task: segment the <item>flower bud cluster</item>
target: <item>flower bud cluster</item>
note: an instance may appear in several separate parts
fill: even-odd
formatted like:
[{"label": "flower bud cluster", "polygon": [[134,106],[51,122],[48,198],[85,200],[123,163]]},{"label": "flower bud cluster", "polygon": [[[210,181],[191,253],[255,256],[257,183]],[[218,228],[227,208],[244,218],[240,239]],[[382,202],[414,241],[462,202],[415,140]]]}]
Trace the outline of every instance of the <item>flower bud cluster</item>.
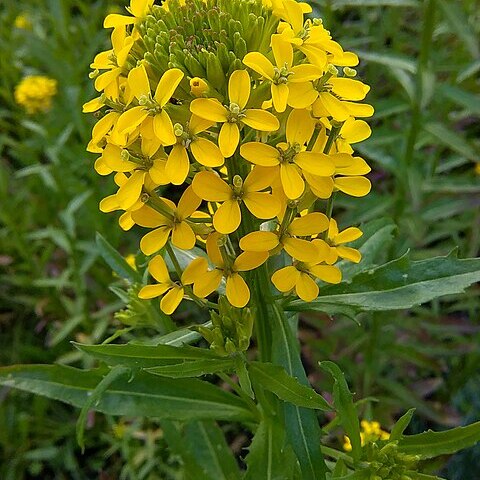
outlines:
[{"label": "flower bud cluster", "polygon": [[46,76],[38,75],[32,75],[24,78],[15,88],[14,96],[16,103],[24,107],[28,114],[34,114],[38,112],[46,112],[51,108],[52,98],[57,94],[57,81]]},{"label": "flower bud cluster", "polygon": [[[125,231],[136,225],[148,229],[139,246],[145,255],[154,255],[148,269],[157,282],[140,290],[140,298],[162,297],[161,309],[170,315],[184,298],[198,302],[223,289],[230,305],[241,308],[249,303],[248,272],[265,266],[270,257],[282,255],[284,267],[270,273],[274,286],[282,293],[295,294],[305,301],[313,301],[319,294],[318,280],[329,283],[341,282],[341,271],[336,264],[339,259],[360,262],[360,252],[345,245],[363,235],[355,226],[340,231],[332,215],[332,198],[337,192],[358,198],[367,194],[372,186],[365,176],[371,170],[365,161],[354,153],[352,145],[369,137],[371,130],[362,118],[371,116],[374,109],[363,101],[370,88],[355,77],[358,58],[334,41],[319,19],[304,19],[312,8],[295,0],[171,0],[155,6],[152,0],[130,0],[129,15],[109,14],[104,27],[112,29],[112,49],[98,54],[91,65],[94,84],[99,96],[83,106],[85,112],[97,112],[98,118],[87,150],[99,154],[94,167],[101,176],[113,174],[118,190],[101,201],[102,212],[123,211],[119,223]],[[175,249],[190,250],[197,246],[207,253],[194,259],[184,270],[175,260]],[[172,278],[160,253],[165,248],[177,269]],[[178,203],[159,195],[173,187],[178,191]]]}]

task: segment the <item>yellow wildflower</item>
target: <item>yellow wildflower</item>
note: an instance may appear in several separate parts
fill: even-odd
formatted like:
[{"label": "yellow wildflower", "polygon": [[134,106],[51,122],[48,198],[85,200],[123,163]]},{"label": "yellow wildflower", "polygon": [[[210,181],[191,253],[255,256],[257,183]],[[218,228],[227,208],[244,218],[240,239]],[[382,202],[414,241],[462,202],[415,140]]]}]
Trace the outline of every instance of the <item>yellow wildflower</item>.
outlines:
[{"label": "yellow wildflower", "polygon": [[143,20],[146,16],[150,10],[155,0],[130,0],[130,7],[127,7],[127,11],[133,15],[133,17],[118,14],[114,13],[110,14],[105,18],[104,25],[105,28],[109,28],[128,25],[135,24]]},{"label": "yellow wildflower", "polygon": [[[360,422],[361,430],[360,434],[362,447],[368,443],[372,443],[381,440],[387,440],[391,437],[389,433],[381,429],[380,422],[363,420]],[[350,439],[348,436],[344,436],[344,442],[343,447],[345,451],[351,451],[352,447]]]},{"label": "yellow wildflower", "polygon": [[14,23],[15,28],[25,30],[32,30],[32,22],[28,15],[26,14],[20,14],[15,18]]},{"label": "yellow wildflower", "polygon": [[52,98],[57,94],[57,81],[46,76],[36,75],[31,76],[27,76],[16,86],[14,94],[15,101],[24,108],[30,114],[34,114],[38,112],[46,112],[51,108]]},{"label": "yellow wildflower", "polygon": [[239,125],[243,124],[260,131],[271,132],[279,129],[279,120],[271,113],[261,109],[247,109],[245,108],[249,100],[251,89],[251,80],[247,71],[243,70],[237,70],[231,74],[228,86],[229,103],[227,108],[216,99],[210,98],[200,99],[196,99],[191,102],[190,109],[194,114],[209,121],[222,123],[218,139],[220,150],[225,157],[231,157],[237,148],[240,140],[240,132]]}]

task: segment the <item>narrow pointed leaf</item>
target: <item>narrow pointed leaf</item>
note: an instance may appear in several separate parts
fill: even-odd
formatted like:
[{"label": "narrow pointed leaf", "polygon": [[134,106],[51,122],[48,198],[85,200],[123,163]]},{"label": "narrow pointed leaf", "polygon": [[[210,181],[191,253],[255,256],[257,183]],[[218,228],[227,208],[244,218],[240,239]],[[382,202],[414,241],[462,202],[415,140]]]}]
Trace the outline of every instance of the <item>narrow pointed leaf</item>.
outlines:
[{"label": "narrow pointed leaf", "polygon": [[407,411],[396,423],[393,428],[390,435],[390,440],[392,441],[399,440],[403,435],[403,433],[410,423],[411,420],[415,411],[415,407]]},{"label": "narrow pointed leaf", "polygon": [[201,359],[197,360],[180,362],[175,364],[159,366],[151,368],[147,368],[146,371],[151,374],[173,378],[180,378],[197,377],[208,374],[213,374],[232,370],[234,366],[234,360],[226,358],[222,358],[220,359]]}]

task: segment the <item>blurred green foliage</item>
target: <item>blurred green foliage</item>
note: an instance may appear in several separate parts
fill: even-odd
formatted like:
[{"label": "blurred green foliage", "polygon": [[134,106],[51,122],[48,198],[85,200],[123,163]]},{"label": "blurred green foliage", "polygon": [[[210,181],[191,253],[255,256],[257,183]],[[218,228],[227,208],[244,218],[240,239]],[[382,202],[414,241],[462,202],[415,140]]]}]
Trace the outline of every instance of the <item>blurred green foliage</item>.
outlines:
[{"label": "blurred green foliage", "polygon": [[[99,232],[124,254],[137,252],[136,233],[122,234],[114,218],[98,212],[98,202],[111,188],[92,170],[93,156],[84,152],[94,120],[81,113],[81,104],[93,97],[88,65],[96,52],[107,48],[108,33],[101,28],[106,13],[124,7],[124,2],[75,0],[22,0],[0,4],[0,291],[0,364],[27,363],[87,363],[82,354],[71,347],[69,340],[97,343],[116,333],[128,340],[135,337],[113,315],[128,302],[128,295],[99,256],[94,233]],[[414,259],[445,255],[458,245],[460,257],[478,256],[480,243],[480,176],[475,171],[480,145],[480,101],[478,95],[480,63],[478,1],[472,0],[318,0],[311,2],[336,40],[360,56],[359,73],[372,88],[368,101],[376,107],[372,137],[358,148],[372,167],[373,192],[365,199],[339,200],[335,208],[345,224],[358,224],[382,217],[391,217],[398,227],[384,230],[383,260],[394,258],[411,248]],[[409,407],[417,407],[410,434],[435,425],[436,429],[479,420],[480,406],[475,396],[480,384],[478,373],[480,332],[478,287],[461,296],[453,296],[406,312],[360,316],[360,326],[338,316],[333,320],[318,314],[304,314],[301,331],[304,358],[315,386],[329,391],[329,377],[312,366],[328,358],[341,365],[358,397],[375,398],[362,404],[364,417],[381,421],[386,428]],[[153,422],[92,416],[87,421],[86,455],[82,456],[75,440],[76,411],[58,403],[5,389],[0,391],[0,478],[8,480],[27,478],[182,479],[177,458],[166,451],[162,430]],[[42,74],[57,79],[59,91],[50,112],[29,116],[14,102],[13,89],[25,75]],[[453,457],[442,473],[450,479],[474,480],[480,454],[477,447]],[[21,13],[31,21],[32,29],[15,28],[15,20]],[[234,448],[242,447],[242,432],[229,432]],[[145,338],[166,329],[149,325]],[[190,317],[193,312],[180,311],[178,320]],[[116,297],[108,287],[115,282]],[[432,472],[443,465],[431,464]]]}]

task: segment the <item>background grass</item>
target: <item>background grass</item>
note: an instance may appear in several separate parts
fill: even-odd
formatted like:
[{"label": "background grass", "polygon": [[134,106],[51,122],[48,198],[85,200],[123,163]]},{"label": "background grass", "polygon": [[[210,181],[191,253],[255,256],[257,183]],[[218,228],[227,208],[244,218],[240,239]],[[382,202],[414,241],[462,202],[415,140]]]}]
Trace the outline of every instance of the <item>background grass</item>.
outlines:
[{"label": "background grass", "polygon": [[[0,364],[51,362],[86,365],[87,360],[71,347],[70,340],[97,343],[125,327],[112,315],[124,305],[108,288],[118,280],[99,257],[94,240],[97,230],[124,254],[137,253],[138,233],[121,233],[114,216],[99,213],[98,201],[112,190],[110,184],[93,171],[93,156],[84,152],[94,118],[81,114],[81,104],[94,96],[87,68],[95,53],[108,47],[108,34],[101,27],[104,16],[123,2],[74,0],[24,0],[0,5],[0,276]],[[336,40],[361,56],[360,75],[372,88],[368,98],[377,111],[371,123],[374,135],[357,149],[372,166],[373,192],[363,200],[339,199],[334,209],[342,224],[359,224],[387,216],[395,226],[385,238],[384,261],[398,256],[410,248],[415,259],[443,255],[457,247],[460,257],[478,256],[480,240],[480,176],[475,171],[479,151],[480,101],[478,95],[480,63],[478,2],[474,0],[326,0],[311,2]],[[375,397],[376,401],[365,402],[364,417],[379,419],[387,428],[400,413],[413,406],[418,408],[410,432],[432,427],[440,429],[480,419],[478,363],[480,359],[479,287],[459,296],[454,296],[405,312],[364,316],[358,326],[347,319],[304,315],[301,332],[303,355],[313,384],[321,390],[329,390],[328,380],[312,367],[319,360],[332,359],[344,368],[358,397]],[[0,392],[0,479],[46,478],[103,479],[183,478],[176,458],[166,450],[161,431],[156,422],[91,416],[88,421],[86,454],[82,456],[74,437],[77,412],[66,405],[3,388]],[[44,74],[57,79],[60,88],[51,112],[29,116],[13,101],[14,86],[27,74]],[[480,451],[476,448],[429,466],[450,479],[476,480]],[[32,31],[13,28],[13,22],[18,14],[25,14],[32,20]],[[231,431],[232,446],[240,450],[245,440],[239,432]],[[183,309],[179,321],[193,314]],[[138,335],[148,335],[152,330],[139,330]]]}]

